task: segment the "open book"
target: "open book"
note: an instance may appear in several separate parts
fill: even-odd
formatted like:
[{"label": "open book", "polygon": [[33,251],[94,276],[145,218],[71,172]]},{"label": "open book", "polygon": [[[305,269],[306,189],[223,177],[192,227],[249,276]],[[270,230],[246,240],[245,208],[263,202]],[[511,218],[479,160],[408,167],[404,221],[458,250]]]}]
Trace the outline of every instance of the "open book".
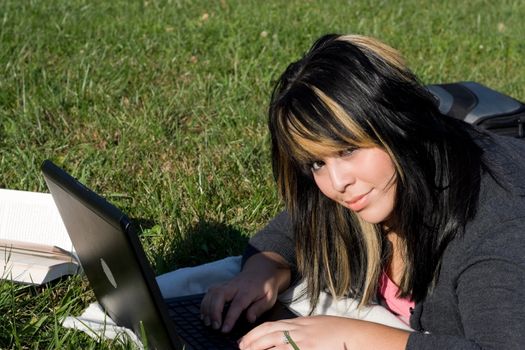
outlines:
[{"label": "open book", "polygon": [[53,200],[51,194],[43,193],[0,189],[0,278],[31,284],[42,284],[63,276],[78,273],[79,265],[75,256],[73,246]]}]

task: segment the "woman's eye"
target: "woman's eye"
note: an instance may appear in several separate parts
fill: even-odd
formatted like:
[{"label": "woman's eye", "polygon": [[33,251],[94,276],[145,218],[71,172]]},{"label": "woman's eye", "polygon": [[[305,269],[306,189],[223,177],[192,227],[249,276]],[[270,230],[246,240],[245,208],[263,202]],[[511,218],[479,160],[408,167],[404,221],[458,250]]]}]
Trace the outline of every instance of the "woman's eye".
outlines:
[{"label": "woman's eye", "polygon": [[339,156],[343,156],[342,157],[351,155],[352,154],[358,149],[356,148],[349,148],[342,150],[339,152]]},{"label": "woman's eye", "polygon": [[321,169],[324,164],[324,162],[320,161],[315,161],[311,163],[311,167],[312,171],[316,171],[320,169]]}]

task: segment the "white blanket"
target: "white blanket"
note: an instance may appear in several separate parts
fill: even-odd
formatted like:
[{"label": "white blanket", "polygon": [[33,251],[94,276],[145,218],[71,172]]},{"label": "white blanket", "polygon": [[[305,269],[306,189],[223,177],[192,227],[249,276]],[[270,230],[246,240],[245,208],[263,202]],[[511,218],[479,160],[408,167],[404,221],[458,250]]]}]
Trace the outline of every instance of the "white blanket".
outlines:
[{"label": "white blanket", "polygon": [[[163,297],[168,298],[192,294],[205,293],[210,286],[232,279],[240,270],[241,257],[237,256],[194,267],[184,268],[158,276],[157,281]],[[335,300],[328,294],[322,293],[314,314],[322,314],[349,317],[383,324],[406,330],[412,330],[409,326],[382,306],[374,305],[357,309],[357,301],[351,298]],[[75,317],[71,316],[66,317],[61,324],[65,327],[82,330],[94,338],[99,339],[107,338],[133,342],[142,350],[142,345],[134,333],[129,329],[117,326],[104,312],[98,303],[93,303],[79,316]],[[280,300],[288,304],[291,309],[301,315],[308,315],[310,308],[309,301],[303,295],[304,283],[290,289],[278,296]]]}]

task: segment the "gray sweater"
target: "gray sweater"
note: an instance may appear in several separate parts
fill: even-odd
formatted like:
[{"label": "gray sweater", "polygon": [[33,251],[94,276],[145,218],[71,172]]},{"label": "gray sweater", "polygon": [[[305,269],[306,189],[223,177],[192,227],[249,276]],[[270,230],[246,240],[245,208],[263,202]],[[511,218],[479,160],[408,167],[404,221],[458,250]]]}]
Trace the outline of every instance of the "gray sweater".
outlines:
[{"label": "gray sweater", "polygon": [[[496,136],[492,142],[482,144],[486,159],[496,174],[497,181],[488,174],[482,176],[477,215],[467,225],[464,235],[450,242],[443,256],[437,282],[424,301],[417,304],[410,319],[410,325],[417,331],[410,334],[407,349],[525,349],[525,141]],[[274,251],[283,256],[295,269],[294,246],[289,216],[283,211],[262,230],[252,237],[244,255],[244,259],[259,251]]]}]

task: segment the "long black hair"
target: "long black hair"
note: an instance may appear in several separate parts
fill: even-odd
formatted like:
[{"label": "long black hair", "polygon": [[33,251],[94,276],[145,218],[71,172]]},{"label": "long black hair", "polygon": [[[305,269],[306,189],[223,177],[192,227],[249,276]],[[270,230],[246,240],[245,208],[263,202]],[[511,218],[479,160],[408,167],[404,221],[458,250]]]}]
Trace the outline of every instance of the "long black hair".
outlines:
[{"label": "long black hair", "polygon": [[274,87],[269,112],[269,126],[272,143],[272,162],[275,179],[293,223],[299,270],[307,281],[309,295],[315,305],[322,288],[329,288],[335,297],[350,294],[365,304],[375,296],[378,277],[391,252],[380,226],[364,222],[349,210],[325,197],[316,186],[309,168],[309,159],[315,159],[315,144],[344,150],[349,147],[380,147],[389,154],[396,168],[396,198],[390,228],[397,233],[402,243],[400,247],[405,267],[400,284],[401,296],[409,296],[416,301],[423,300],[437,275],[443,253],[448,243],[462,232],[465,225],[476,213],[481,173],[485,166],[481,149],[473,139],[484,135],[463,122],[440,114],[433,97],[406,66],[396,50],[372,38],[354,35],[343,36],[332,34],[321,37],[300,60],[289,65]]}]

